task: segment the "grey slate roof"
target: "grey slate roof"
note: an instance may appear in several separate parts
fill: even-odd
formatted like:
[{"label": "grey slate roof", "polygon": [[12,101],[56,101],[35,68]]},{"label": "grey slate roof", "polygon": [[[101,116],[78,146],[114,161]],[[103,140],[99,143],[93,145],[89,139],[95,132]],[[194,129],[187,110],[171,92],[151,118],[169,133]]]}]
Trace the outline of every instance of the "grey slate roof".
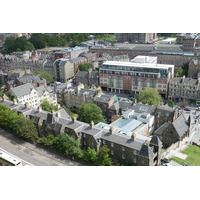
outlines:
[{"label": "grey slate roof", "polygon": [[31,92],[32,89],[36,89],[35,88],[31,83],[26,83],[28,84],[21,85],[10,89],[17,97],[27,95]]},{"label": "grey slate roof", "polygon": [[83,78],[87,76],[88,72],[84,71],[79,71],[76,73],[76,77],[78,77]]},{"label": "grey slate roof", "polygon": [[154,145],[159,147],[162,146],[162,143],[158,136],[153,135],[150,141],[150,144]]},{"label": "grey slate roof", "polygon": [[87,60],[85,57],[78,57],[76,58],[70,59],[70,62],[74,63],[83,62]]},{"label": "grey slate roof", "polygon": [[140,156],[150,159],[154,156],[154,154],[150,147],[145,144],[144,143],[138,154]]},{"label": "grey slate roof", "polygon": [[110,95],[106,94],[107,95],[103,94],[99,97],[95,97],[95,99],[94,100],[98,102],[106,103],[110,101],[110,100],[113,96],[114,95]]},{"label": "grey slate roof", "polygon": [[134,149],[138,151],[141,149],[143,143],[137,140],[132,140],[131,138],[121,134],[111,134],[108,132],[103,132],[103,135],[102,133],[101,139],[103,139],[120,145],[125,146],[129,148]]},{"label": "grey slate roof", "polygon": [[166,110],[170,112],[173,112],[174,111],[173,108],[169,107],[171,106],[165,105],[161,105],[157,106],[157,109],[160,110]]},{"label": "grey slate roof", "polygon": [[170,123],[166,122],[158,128],[154,133],[155,134],[159,136],[161,136],[166,129],[168,128],[169,124]]},{"label": "grey slate roof", "polygon": [[172,123],[177,132],[180,137],[188,130],[188,126],[186,121],[183,115],[181,115]]}]

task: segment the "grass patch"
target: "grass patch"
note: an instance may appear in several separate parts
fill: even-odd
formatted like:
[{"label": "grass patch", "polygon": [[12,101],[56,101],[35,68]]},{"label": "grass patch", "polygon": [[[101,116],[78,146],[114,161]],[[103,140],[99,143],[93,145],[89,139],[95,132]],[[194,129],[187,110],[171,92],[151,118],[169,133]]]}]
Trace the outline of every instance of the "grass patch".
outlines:
[{"label": "grass patch", "polygon": [[172,160],[182,165],[195,166],[200,166],[200,147],[193,145],[189,147],[183,151],[181,152],[183,153],[189,156],[184,160],[176,157],[171,158],[173,159]]},{"label": "grass patch", "polygon": [[113,40],[116,39],[116,35],[115,34],[111,34],[106,37],[99,37],[95,38],[95,39],[103,41]]}]

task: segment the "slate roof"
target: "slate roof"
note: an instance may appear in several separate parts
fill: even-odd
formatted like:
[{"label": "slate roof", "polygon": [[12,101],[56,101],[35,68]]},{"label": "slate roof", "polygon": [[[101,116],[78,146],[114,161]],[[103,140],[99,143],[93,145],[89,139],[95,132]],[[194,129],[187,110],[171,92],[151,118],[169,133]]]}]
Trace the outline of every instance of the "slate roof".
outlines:
[{"label": "slate roof", "polygon": [[168,128],[169,124],[170,123],[166,122],[164,124],[160,126],[157,130],[155,130],[154,134],[159,135],[157,136],[161,136],[166,129]]},{"label": "slate roof", "polygon": [[158,146],[162,146],[162,143],[158,136],[153,135],[150,141],[150,144],[160,147]]},{"label": "slate roof", "polygon": [[160,110],[166,110],[170,112],[173,112],[174,111],[173,108],[169,107],[171,106],[165,105],[161,105],[157,106],[157,109]]},{"label": "slate roof", "polygon": [[99,97],[95,97],[95,99],[94,100],[98,102],[106,103],[110,101],[110,99],[114,96],[112,95],[107,95],[103,94]]},{"label": "slate roof", "polygon": [[148,145],[144,144],[143,145],[138,154],[140,156],[150,159],[154,156],[154,154],[152,150]]},{"label": "slate roof", "polygon": [[76,77],[78,77],[83,78],[87,76],[88,72],[84,71],[79,71],[76,73]]},{"label": "slate roof", "polygon": [[120,145],[125,146],[129,148],[131,148],[139,151],[141,149],[143,142],[141,142],[138,140],[132,140],[131,138],[124,135],[118,134],[111,134],[108,132],[103,132],[103,135],[102,133],[101,139],[103,139]]},{"label": "slate roof", "polygon": [[183,115],[181,115],[172,123],[177,132],[180,137],[188,130],[188,126],[186,121]]},{"label": "slate roof", "polygon": [[27,83],[27,84],[22,85],[9,89],[18,97],[30,94],[30,91],[31,93],[32,89],[36,89],[31,83]]},{"label": "slate roof", "polygon": [[87,60],[85,57],[78,57],[76,58],[70,59],[70,62],[74,63],[83,62]]}]

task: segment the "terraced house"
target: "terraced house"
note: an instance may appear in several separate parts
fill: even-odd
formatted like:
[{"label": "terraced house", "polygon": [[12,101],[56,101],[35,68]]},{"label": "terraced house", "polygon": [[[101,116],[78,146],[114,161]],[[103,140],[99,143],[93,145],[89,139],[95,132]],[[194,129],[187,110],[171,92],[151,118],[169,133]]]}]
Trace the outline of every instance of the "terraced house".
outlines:
[{"label": "terraced house", "polygon": [[38,129],[40,137],[45,137],[50,134],[56,135],[61,134],[68,134],[79,140],[80,140],[82,150],[83,149],[92,148],[98,151],[101,146],[107,145],[110,150],[110,155],[113,160],[121,162],[122,164],[126,164],[140,166],[154,166],[160,164],[160,160],[161,150],[162,144],[157,136],[145,137],[148,140],[143,140],[134,134],[129,136],[122,134],[118,134],[111,126],[109,130],[103,129],[95,126],[93,120],[89,124],[79,121],[75,118],[69,118],[69,115],[60,110],[55,113],[49,113],[45,111],[42,111],[40,107],[36,108],[24,106],[23,104],[18,104],[14,102],[3,99],[0,103],[5,105],[11,109],[16,109],[18,113],[22,113],[25,117],[29,118],[34,121],[35,124]]}]

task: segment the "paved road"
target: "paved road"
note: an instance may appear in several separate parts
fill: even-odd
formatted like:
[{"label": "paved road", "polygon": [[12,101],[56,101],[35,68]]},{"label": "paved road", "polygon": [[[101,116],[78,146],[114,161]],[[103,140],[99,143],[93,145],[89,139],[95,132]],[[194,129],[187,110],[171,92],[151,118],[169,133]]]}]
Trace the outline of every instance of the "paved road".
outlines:
[{"label": "paved road", "polygon": [[0,128],[0,148],[8,152],[18,158],[22,160],[23,165],[45,166],[84,166],[87,164],[84,164],[74,161],[67,159],[64,157],[35,146],[18,138],[7,131],[4,130]]}]

